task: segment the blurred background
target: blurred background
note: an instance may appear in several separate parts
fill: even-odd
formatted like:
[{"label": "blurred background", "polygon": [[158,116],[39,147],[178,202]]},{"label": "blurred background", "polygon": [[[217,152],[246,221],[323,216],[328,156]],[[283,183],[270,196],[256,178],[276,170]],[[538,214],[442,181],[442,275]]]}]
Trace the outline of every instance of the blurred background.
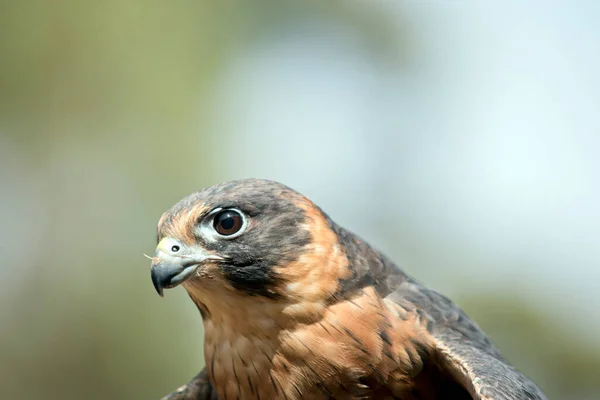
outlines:
[{"label": "blurred background", "polygon": [[536,381],[552,399],[593,399],[600,390],[600,155],[600,3],[591,1],[566,2],[390,1],[300,2],[266,1],[0,1],[0,275],[0,399],[157,399],[190,379],[203,366],[201,319],[181,287],[159,298],[151,285],[148,260],[141,255],[154,252],[156,223],[162,212],[190,192],[225,180],[254,177],[277,179],[309,196],[342,225],[355,231],[392,257],[412,276],[454,298],[489,334],[508,359]]}]

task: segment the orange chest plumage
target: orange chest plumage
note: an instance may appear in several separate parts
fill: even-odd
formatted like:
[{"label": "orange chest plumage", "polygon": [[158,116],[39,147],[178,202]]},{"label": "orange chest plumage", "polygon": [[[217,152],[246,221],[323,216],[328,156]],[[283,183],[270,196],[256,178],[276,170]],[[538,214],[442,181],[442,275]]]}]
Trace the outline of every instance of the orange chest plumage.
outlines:
[{"label": "orange chest plumage", "polygon": [[230,326],[218,325],[209,320],[205,322],[205,356],[208,373],[214,387],[221,399],[264,399],[285,398],[289,399],[354,398],[361,396],[401,396],[410,390],[411,379],[422,370],[427,334],[415,316],[400,315],[390,308],[369,288],[351,300],[335,304],[326,308],[321,317],[309,324],[299,324],[287,329],[258,320],[252,334],[242,334]]}]

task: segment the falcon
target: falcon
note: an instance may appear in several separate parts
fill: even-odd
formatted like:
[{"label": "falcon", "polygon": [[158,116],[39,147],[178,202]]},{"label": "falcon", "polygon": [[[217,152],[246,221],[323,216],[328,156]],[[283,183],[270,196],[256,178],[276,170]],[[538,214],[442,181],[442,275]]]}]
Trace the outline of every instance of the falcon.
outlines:
[{"label": "falcon", "polygon": [[247,179],[220,184],[199,191],[181,200],[161,217],[158,224],[157,247],[151,263],[151,276],[154,287],[162,297],[164,289],[182,285],[199,310],[203,321],[205,368],[187,384],[162,400],[317,399],[488,400],[540,400],[546,397],[535,384],[506,361],[478,326],[451,300],[407,275],[387,257],[354,234],[338,225],[312,201],[285,185],[269,180]]}]

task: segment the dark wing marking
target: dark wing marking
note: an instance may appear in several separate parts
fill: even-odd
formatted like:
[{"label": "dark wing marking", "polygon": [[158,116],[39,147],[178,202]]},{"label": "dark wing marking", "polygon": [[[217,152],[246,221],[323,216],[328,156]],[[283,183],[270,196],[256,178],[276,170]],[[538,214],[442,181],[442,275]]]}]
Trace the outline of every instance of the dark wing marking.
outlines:
[{"label": "dark wing marking", "polygon": [[427,328],[435,340],[439,367],[447,372],[472,394],[475,400],[545,400],[546,398],[540,389],[524,375],[506,361],[479,327],[453,302],[436,291],[423,286],[408,277],[387,297],[409,311],[415,312],[427,321]]},{"label": "dark wing marking", "polygon": [[165,396],[160,400],[218,400],[218,397],[209,380],[206,369],[203,369],[200,373],[193,378],[189,383],[181,387],[174,392]]}]

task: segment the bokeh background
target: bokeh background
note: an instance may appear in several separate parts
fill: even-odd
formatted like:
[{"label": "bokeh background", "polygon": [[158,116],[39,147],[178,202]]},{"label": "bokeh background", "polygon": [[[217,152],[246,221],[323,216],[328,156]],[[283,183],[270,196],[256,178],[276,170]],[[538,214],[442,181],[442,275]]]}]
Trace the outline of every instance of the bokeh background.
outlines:
[{"label": "bokeh background", "polygon": [[153,253],[156,223],[161,213],[189,192],[226,180],[255,176],[279,180],[308,195],[338,221],[389,254],[411,275],[452,297],[487,331],[509,360],[537,381],[552,399],[593,399],[600,393],[600,73],[600,3],[592,1],[562,2],[347,1],[343,2],[229,1],[0,1],[0,399],[156,399],[187,381],[203,366],[201,319],[182,289],[170,291],[161,300],[153,290],[144,253]]}]

